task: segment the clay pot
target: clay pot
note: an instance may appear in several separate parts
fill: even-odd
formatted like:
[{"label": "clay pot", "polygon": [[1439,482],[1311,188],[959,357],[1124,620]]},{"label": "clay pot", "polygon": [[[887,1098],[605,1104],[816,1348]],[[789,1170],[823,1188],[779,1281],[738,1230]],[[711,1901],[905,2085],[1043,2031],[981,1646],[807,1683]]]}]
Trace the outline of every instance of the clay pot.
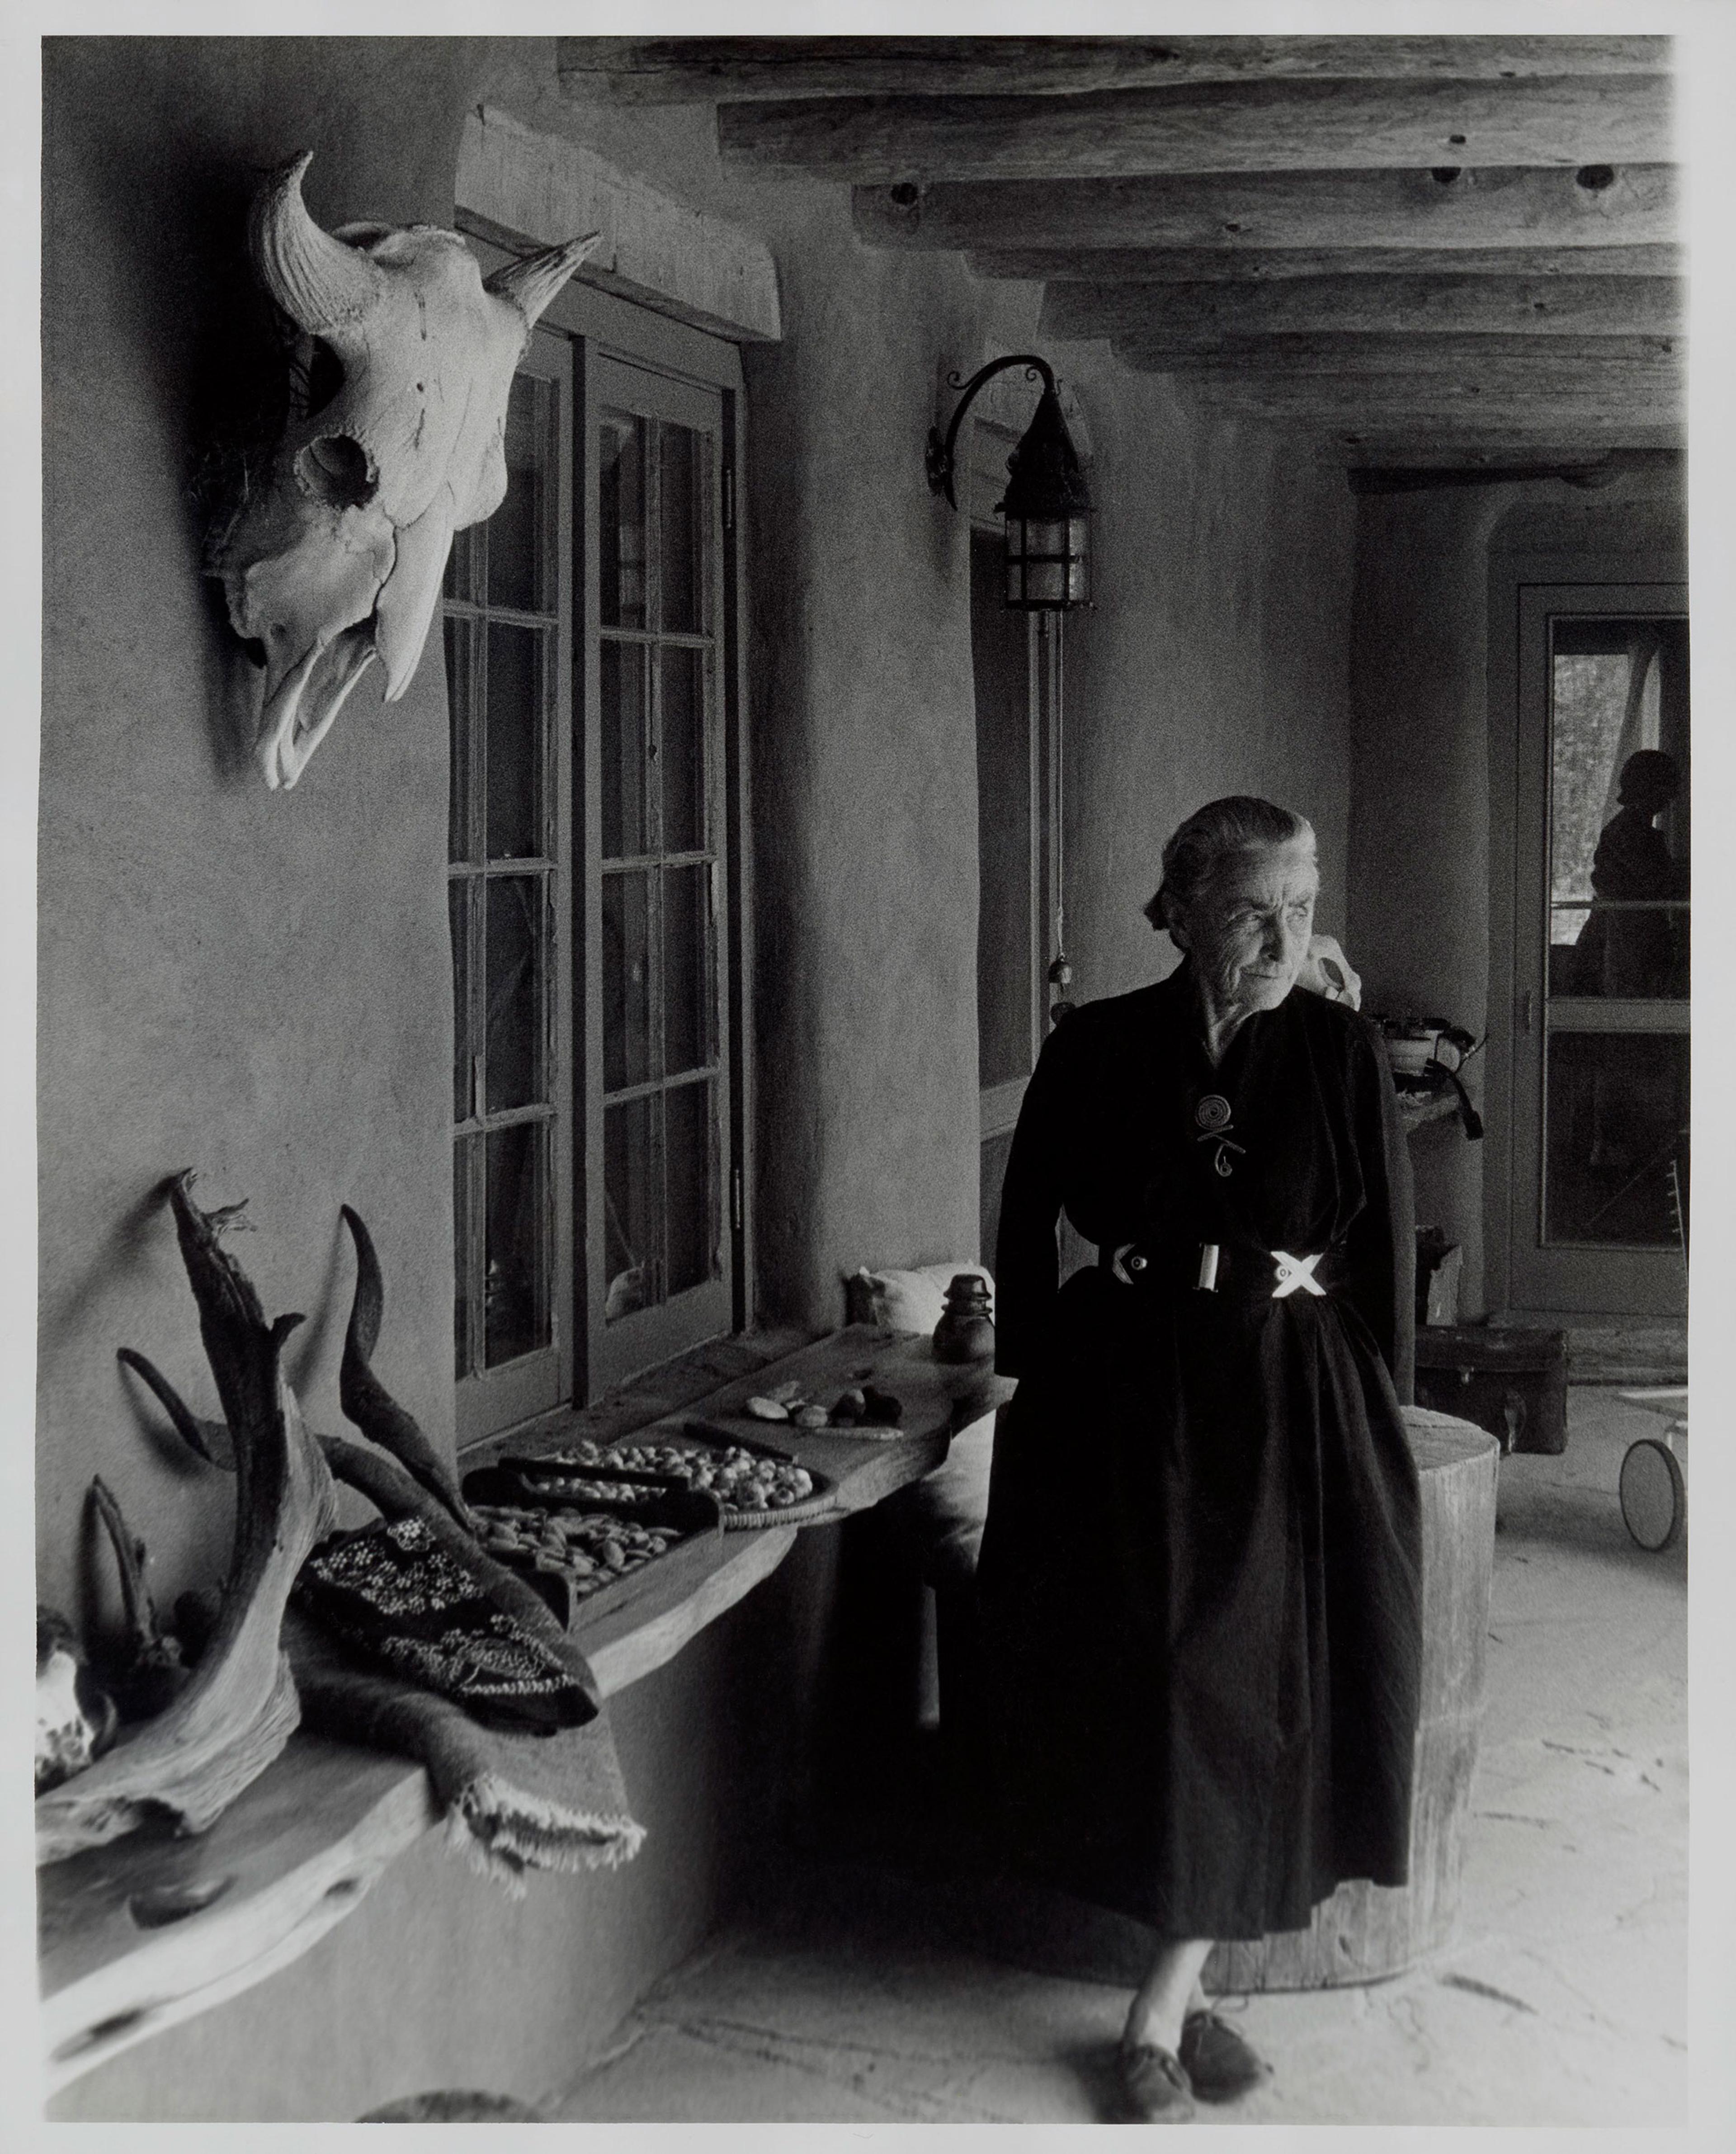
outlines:
[{"label": "clay pot", "polygon": [[951,1363],[966,1363],[993,1356],[995,1343],[994,1328],[990,1314],[988,1284],[979,1274],[955,1274],[947,1291],[945,1308],[932,1337],[936,1360]]}]

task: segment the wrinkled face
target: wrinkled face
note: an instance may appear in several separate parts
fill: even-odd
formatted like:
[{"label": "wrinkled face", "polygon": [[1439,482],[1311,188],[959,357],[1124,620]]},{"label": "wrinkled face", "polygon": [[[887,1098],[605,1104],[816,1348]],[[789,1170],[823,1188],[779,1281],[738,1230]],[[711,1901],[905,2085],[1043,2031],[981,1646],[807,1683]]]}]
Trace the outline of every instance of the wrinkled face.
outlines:
[{"label": "wrinkled face", "polygon": [[1308,952],[1320,877],[1312,847],[1305,843],[1256,847],[1225,857],[1208,887],[1189,905],[1168,908],[1172,933],[1193,958],[1217,1013],[1237,1018],[1277,1008],[1290,992]]},{"label": "wrinkled face", "polygon": [[502,436],[513,370],[537,317],[600,237],[596,233],[513,265],[487,281],[459,235],[433,227],[349,227],[333,235],[313,222],[299,196],[305,156],[268,181],[255,206],[251,240],[261,278],[320,362],[322,390],[292,416],[269,479],[209,541],[209,572],[223,580],[232,625],[263,656],[266,673],[258,758],[268,785],[292,786],[353,687],[378,657],[389,702],[407,688],[427,635],[453,531],[492,515],[507,490]]}]

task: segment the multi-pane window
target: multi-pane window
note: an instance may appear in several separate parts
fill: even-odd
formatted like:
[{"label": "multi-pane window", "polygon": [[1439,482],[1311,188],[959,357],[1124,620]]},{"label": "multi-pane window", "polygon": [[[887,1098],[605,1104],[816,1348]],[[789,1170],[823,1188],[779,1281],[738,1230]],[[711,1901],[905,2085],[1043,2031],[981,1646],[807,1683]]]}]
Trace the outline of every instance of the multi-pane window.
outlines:
[{"label": "multi-pane window", "polygon": [[714,394],[603,360],[594,369],[598,474],[596,617],[600,964],[602,1360],[611,1373],[668,1344],[708,1307],[707,1329],[726,1323],[724,981],[718,939],[722,873],[719,401]]},{"label": "multi-pane window", "polygon": [[[475,1439],[598,1390],[731,1325],[735,1310],[740,1180],[732,1151],[732,1061],[741,1054],[728,980],[730,770],[725,758],[733,566],[726,554],[727,392],[692,373],[732,378],[735,355],[593,293],[573,293],[546,315],[514,382],[505,428],[508,489],[494,517],[457,538],[445,584],[444,631],[452,730],[449,891],[453,982],[454,1344],[460,1441]],[[666,344],[682,373],[645,361]]]},{"label": "multi-pane window", "polygon": [[566,777],[564,661],[570,611],[565,570],[564,354],[554,339],[545,339],[513,385],[505,429],[508,493],[495,517],[457,535],[447,568],[444,622],[451,732],[448,896],[453,970],[455,1370],[470,1421],[536,1412],[563,1395],[564,1315],[557,1305],[569,1275],[571,1105],[565,1076],[570,1015],[556,968],[564,947]]}]

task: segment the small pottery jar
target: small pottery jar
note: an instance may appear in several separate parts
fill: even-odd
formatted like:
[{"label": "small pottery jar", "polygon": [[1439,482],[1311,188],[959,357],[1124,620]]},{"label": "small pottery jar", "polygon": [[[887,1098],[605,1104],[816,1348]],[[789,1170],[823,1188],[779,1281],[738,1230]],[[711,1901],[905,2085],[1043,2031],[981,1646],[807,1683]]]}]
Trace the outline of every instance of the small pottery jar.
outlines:
[{"label": "small pottery jar", "polygon": [[995,1342],[994,1326],[989,1313],[989,1299],[987,1281],[976,1274],[955,1274],[947,1289],[944,1310],[932,1337],[935,1359],[948,1363],[964,1363],[988,1358],[993,1354]]}]

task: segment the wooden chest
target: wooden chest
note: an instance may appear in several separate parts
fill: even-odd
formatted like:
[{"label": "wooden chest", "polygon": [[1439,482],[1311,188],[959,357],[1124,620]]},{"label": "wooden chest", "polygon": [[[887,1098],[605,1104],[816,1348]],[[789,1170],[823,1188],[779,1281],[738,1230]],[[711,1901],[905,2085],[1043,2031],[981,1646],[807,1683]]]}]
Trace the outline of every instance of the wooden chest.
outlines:
[{"label": "wooden chest", "polygon": [[1416,1335],[1416,1396],[1418,1405],[1468,1420],[1497,1437],[1505,1451],[1558,1455],[1566,1448],[1566,1335],[1563,1331],[1475,1326],[1418,1327]]}]

